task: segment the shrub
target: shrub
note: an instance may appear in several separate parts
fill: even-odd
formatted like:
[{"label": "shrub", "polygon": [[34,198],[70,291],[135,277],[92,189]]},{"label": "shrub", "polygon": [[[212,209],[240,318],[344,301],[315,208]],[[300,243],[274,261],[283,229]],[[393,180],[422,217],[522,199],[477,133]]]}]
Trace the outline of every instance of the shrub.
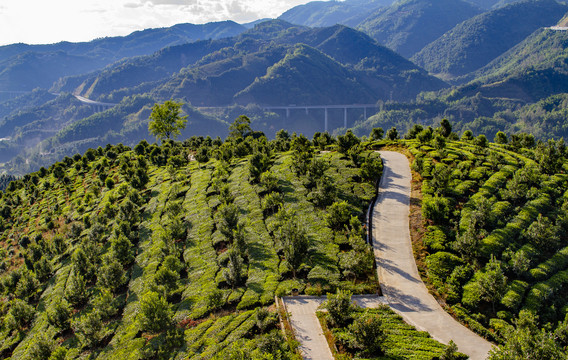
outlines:
[{"label": "shrub", "polygon": [[64,299],[58,298],[60,299],[55,299],[47,310],[47,317],[49,324],[60,330],[67,330],[70,325],[70,320],[72,309],[68,302]]},{"label": "shrub", "polygon": [[338,289],[336,294],[327,294],[327,300],[323,306],[328,312],[330,319],[331,325],[337,327],[343,327],[347,325],[352,319],[352,311],[354,310],[354,306],[351,299],[352,293],[348,291],[343,291]]},{"label": "shrub", "polygon": [[14,329],[21,330],[28,326],[34,318],[35,311],[34,308],[24,301],[19,299],[16,299],[11,302],[11,306],[5,319],[6,324],[8,328],[14,330]]},{"label": "shrub", "polygon": [[98,311],[91,311],[91,312],[76,319],[72,324],[73,329],[83,347],[90,348],[97,346],[102,339],[103,333],[102,334],[103,327],[100,315]]},{"label": "shrub", "polygon": [[358,316],[349,327],[349,331],[353,334],[354,340],[354,347],[360,349],[362,353],[366,353],[370,355],[381,355],[384,353],[383,348],[386,337],[385,331],[382,319],[378,316],[365,311],[362,315]]},{"label": "shrub", "polygon": [[424,218],[432,220],[436,224],[442,224],[447,222],[449,218],[450,210],[450,199],[440,196],[424,196],[422,204],[422,214]]},{"label": "shrub", "polygon": [[152,333],[157,333],[163,331],[171,326],[173,316],[170,305],[164,297],[158,295],[156,292],[150,291],[143,295],[140,301],[140,306],[139,319],[142,330]]},{"label": "shrub", "polygon": [[344,201],[340,202],[336,202],[331,205],[328,210],[327,222],[330,228],[334,230],[339,230],[348,224],[351,217],[351,211],[347,202]]}]

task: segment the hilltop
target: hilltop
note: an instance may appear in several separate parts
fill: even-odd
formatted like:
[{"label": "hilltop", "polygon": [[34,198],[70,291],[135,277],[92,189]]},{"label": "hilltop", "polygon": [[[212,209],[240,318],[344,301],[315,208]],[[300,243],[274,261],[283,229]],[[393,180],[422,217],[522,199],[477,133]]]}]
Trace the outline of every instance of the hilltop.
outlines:
[{"label": "hilltop", "polygon": [[[494,144],[468,131],[459,139],[446,120],[436,129],[414,125],[402,141],[396,129],[390,129],[382,141],[382,129],[373,129],[369,141],[362,141],[349,132],[335,138],[324,132],[311,139],[283,131],[271,142],[260,132],[251,130],[249,120],[243,116],[233,121],[227,140],[193,137],[183,142],[166,141],[161,146],[142,141],[133,148],[109,145],[77,154],[10,183],[0,195],[0,251],[4,253],[0,278],[3,305],[0,354],[10,358],[86,357],[101,359],[129,357],[233,358],[242,352],[278,354],[281,359],[298,359],[293,340],[283,338],[273,305],[274,297],[289,294],[296,288],[300,293],[317,295],[342,289],[358,293],[375,292],[377,284],[371,247],[366,243],[365,214],[383,167],[375,149],[397,149],[409,155],[417,184],[412,202],[412,233],[422,274],[453,314],[475,331],[500,345],[499,353],[514,344],[516,334],[531,325],[529,352],[545,346],[559,356],[565,356],[565,277],[566,252],[565,195],[568,152],[562,142],[536,143],[532,134],[498,135]],[[379,316],[389,325],[382,351],[425,359],[450,351],[404,323],[385,308],[352,316]],[[345,335],[336,339],[351,355],[367,348],[348,342],[357,329],[336,327]],[[420,349],[409,345],[407,336],[418,336]],[[556,341],[541,343],[539,336],[555,337]],[[405,330],[401,337],[393,328]]]}]

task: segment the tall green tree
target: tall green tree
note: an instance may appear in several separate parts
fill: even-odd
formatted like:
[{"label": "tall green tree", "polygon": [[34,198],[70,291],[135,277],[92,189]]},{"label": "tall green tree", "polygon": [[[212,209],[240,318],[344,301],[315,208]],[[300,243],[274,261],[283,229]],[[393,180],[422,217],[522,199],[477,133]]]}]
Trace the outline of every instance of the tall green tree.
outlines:
[{"label": "tall green tree", "polygon": [[176,138],[186,126],[187,120],[187,115],[182,117],[180,115],[182,103],[179,103],[169,100],[162,104],[155,104],[150,115],[149,132],[159,139],[163,141],[164,139],[169,140],[171,137]]}]

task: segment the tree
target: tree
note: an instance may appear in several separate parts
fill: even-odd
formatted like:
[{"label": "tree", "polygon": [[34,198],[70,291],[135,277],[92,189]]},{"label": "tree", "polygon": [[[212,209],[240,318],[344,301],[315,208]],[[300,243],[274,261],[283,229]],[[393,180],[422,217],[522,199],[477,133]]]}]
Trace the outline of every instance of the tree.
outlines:
[{"label": "tree", "polygon": [[64,299],[59,298],[53,301],[51,305],[47,310],[47,314],[48,322],[53,326],[61,330],[67,330],[70,325],[70,318],[72,313],[72,309],[68,302]]},{"label": "tree", "polygon": [[346,135],[340,135],[337,137],[337,141],[338,151],[343,154],[347,154],[348,151],[352,148],[360,143],[360,142],[359,138],[355,136],[351,130],[349,130],[344,134]]},{"label": "tree", "polygon": [[157,333],[166,329],[171,326],[173,315],[170,306],[166,299],[155,292],[151,291],[143,295],[140,301],[140,319],[139,319],[142,330],[152,333]]},{"label": "tree", "polygon": [[42,331],[36,335],[31,343],[29,350],[29,359],[35,359],[40,360],[49,359],[56,346],[56,343],[53,339],[53,331]]},{"label": "tree", "polygon": [[336,202],[331,205],[328,209],[327,224],[334,230],[341,230],[344,226],[348,224],[351,217],[351,211],[349,205],[345,200],[341,202]]},{"label": "tree", "polygon": [[111,293],[108,289],[101,289],[99,293],[92,302],[93,306],[99,313],[102,320],[107,319],[113,316],[118,312],[118,308],[115,306],[114,301],[113,295]]},{"label": "tree", "polygon": [[83,347],[92,348],[98,345],[98,343],[102,340],[103,332],[103,326],[100,314],[97,310],[94,310],[89,313],[78,318],[73,322],[72,326],[74,331],[77,336]]},{"label": "tree", "polygon": [[485,271],[481,273],[477,283],[479,293],[482,299],[486,301],[491,302],[494,314],[495,312],[495,303],[500,301],[506,291],[507,285],[507,278],[504,274],[501,268],[501,263],[492,255],[488,263],[485,268]]},{"label": "tree", "polygon": [[327,293],[327,300],[324,304],[324,307],[328,312],[330,320],[332,326],[341,327],[346,326],[352,318],[352,314],[354,307],[351,297],[352,293],[348,291],[344,291],[338,289],[336,294]]},{"label": "tree", "polygon": [[249,160],[249,171],[252,182],[258,183],[260,179],[262,174],[268,170],[270,166],[270,159],[267,155],[263,153],[257,152],[252,155]]},{"label": "tree", "polygon": [[227,283],[234,289],[243,283],[245,279],[243,275],[243,260],[236,250],[230,250],[228,255],[229,259],[227,266],[223,273],[223,275]]},{"label": "tree", "polygon": [[375,141],[380,140],[382,139],[384,134],[384,130],[381,128],[373,128],[370,133],[370,139]]},{"label": "tree", "polygon": [[241,115],[237,118],[236,118],[230,126],[229,129],[230,132],[229,137],[234,138],[243,138],[253,132],[250,125],[251,121],[246,115]]},{"label": "tree", "polygon": [[386,138],[389,140],[395,140],[399,138],[399,135],[397,130],[396,127],[392,127],[392,128],[388,130],[386,134]]},{"label": "tree", "polygon": [[559,239],[557,228],[550,219],[539,214],[536,220],[524,231],[523,236],[526,240],[544,252],[553,252],[558,246],[560,242],[560,237]]},{"label": "tree", "polygon": [[457,346],[453,340],[450,340],[449,344],[445,347],[443,354],[440,356],[440,360],[459,360],[459,356],[455,353],[459,350]]},{"label": "tree", "polygon": [[537,317],[529,311],[521,310],[518,319],[514,321],[515,327],[508,328],[505,332],[505,340],[504,344],[491,350],[488,359],[493,360],[543,360],[566,359],[566,354],[562,349],[554,333],[549,332],[544,329],[539,329],[537,325]]},{"label": "tree", "polygon": [[500,131],[496,133],[494,140],[495,143],[500,144],[507,144],[508,140],[506,135],[504,132]]},{"label": "tree", "polygon": [[86,283],[83,277],[74,270],[73,270],[67,281],[64,293],[65,299],[71,304],[76,307],[80,306],[87,300],[86,289]]},{"label": "tree", "polygon": [[219,225],[218,226],[219,230],[227,239],[232,240],[233,231],[236,227],[238,223],[239,217],[239,211],[238,207],[234,204],[227,204],[229,205],[221,204],[217,212]]},{"label": "tree", "polygon": [[382,347],[386,339],[386,335],[382,319],[378,316],[370,313],[366,309],[365,313],[356,318],[349,328],[350,332],[354,335],[355,343],[355,347],[359,348],[364,353],[371,355],[382,355],[383,351]]},{"label": "tree", "polygon": [[169,100],[162,104],[156,104],[153,106],[149,124],[149,132],[162,141],[165,139],[169,141],[170,137],[176,138],[186,126],[187,120],[187,115],[182,117],[180,115],[181,107],[183,104]]},{"label": "tree", "polygon": [[113,293],[117,291],[121,286],[125,284],[127,280],[125,271],[115,256],[111,254],[107,256],[106,255],[103,266],[99,270],[98,281],[102,288],[107,288]]},{"label": "tree", "polygon": [[446,138],[450,136],[452,132],[452,128],[451,124],[448,119],[445,118],[441,120],[440,125],[439,131],[442,136]]},{"label": "tree", "polygon": [[282,244],[284,255],[293,273],[293,277],[296,278],[296,272],[306,257],[309,247],[309,238],[307,235],[305,230],[295,219],[291,218],[284,222],[284,224],[280,227],[278,235]]},{"label": "tree", "polygon": [[28,326],[34,318],[35,309],[26,302],[20,299],[16,299],[11,302],[11,306],[9,311],[5,319],[8,329],[14,329],[21,330]]},{"label": "tree", "polygon": [[467,130],[462,134],[461,141],[470,141],[474,139],[473,134],[474,133],[470,130]]}]

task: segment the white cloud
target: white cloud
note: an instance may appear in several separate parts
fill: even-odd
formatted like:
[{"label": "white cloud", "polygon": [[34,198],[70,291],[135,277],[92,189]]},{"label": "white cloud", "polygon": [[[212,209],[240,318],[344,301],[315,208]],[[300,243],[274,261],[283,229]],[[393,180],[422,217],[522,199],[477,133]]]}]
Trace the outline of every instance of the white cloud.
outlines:
[{"label": "white cloud", "polygon": [[233,20],[239,22],[247,22],[266,17],[276,17],[291,7],[310,1],[308,0],[50,0],[1,0],[0,11],[0,45],[18,42],[35,43],[51,43],[63,40],[70,41],[87,41],[99,37],[126,35],[131,32],[146,28],[171,26],[178,23],[204,23],[212,21]]}]

